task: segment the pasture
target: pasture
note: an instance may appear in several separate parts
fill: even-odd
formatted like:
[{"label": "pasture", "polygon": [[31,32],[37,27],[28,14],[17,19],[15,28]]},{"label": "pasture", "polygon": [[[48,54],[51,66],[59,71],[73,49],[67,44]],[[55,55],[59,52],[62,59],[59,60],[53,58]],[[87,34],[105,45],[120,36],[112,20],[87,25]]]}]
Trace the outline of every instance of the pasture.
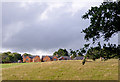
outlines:
[{"label": "pasture", "polygon": [[91,61],[89,59],[89,61],[84,64],[86,65],[82,65],[82,61],[80,60],[72,60],[54,61],[48,62],[30,63],[18,63],[6,64],[2,64],[2,79],[5,80],[118,80],[118,60],[116,59],[111,59],[107,61],[99,61],[101,60]]}]

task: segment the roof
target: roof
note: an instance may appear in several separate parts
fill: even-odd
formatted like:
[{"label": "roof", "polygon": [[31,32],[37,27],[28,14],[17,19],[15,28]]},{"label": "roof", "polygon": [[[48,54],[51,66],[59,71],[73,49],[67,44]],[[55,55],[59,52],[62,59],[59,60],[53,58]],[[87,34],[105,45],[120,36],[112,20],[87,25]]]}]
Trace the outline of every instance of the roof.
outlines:
[{"label": "roof", "polygon": [[59,59],[63,58],[62,57],[66,60],[70,60],[72,59],[68,56],[61,56]]},{"label": "roof", "polygon": [[[28,57],[32,59],[38,55],[35,56],[28,56]],[[23,56],[26,58],[27,56]],[[39,57],[40,56],[38,56],[38,57]]]},{"label": "roof", "polygon": [[[48,56],[50,59],[54,59],[52,58],[57,56]],[[42,58],[46,57],[46,56],[42,56]]]},{"label": "roof", "polygon": [[78,56],[73,59],[75,60],[81,60],[85,57],[83,56]]}]

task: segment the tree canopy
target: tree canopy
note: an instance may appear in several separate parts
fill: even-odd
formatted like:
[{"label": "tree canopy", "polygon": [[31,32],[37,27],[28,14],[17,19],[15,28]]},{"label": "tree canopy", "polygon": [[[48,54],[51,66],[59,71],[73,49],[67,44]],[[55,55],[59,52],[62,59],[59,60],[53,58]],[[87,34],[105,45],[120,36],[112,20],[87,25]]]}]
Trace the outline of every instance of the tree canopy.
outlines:
[{"label": "tree canopy", "polygon": [[61,49],[60,47],[60,49],[52,54],[55,56],[57,55],[58,57],[63,56],[69,56],[68,53],[69,52],[65,49]]},{"label": "tree canopy", "polygon": [[[90,19],[90,24],[86,29],[82,30],[82,33],[85,33],[85,35],[84,39],[87,41],[89,41],[91,38],[93,42],[94,43],[102,37],[103,37],[104,41],[107,41],[108,42],[111,37],[116,34],[120,31],[120,1],[118,2],[104,2],[100,5],[97,7],[98,6],[92,7],[90,8],[92,9],[87,10],[89,11],[85,13],[82,17],[84,19]],[[94,47],[90,47],[88,46],[91,44],[85,44],[83,48],[83,50],[87,51],[86,56],[87,57],[92,58],[94,60],[98,58],[102,57],[106,59],[115,58],[115,57],[120,58],[120,45],[116,46],[116,44],[112,44],[108,43],[108,45],[104,44],[103,47],[100,45],[100,42],[98,42],[98,46]],[[88,48],[89,47],[89,50]]]},{"label": "tree canopy", "polygon": [[[0,60],[0,62],[5,63],[7,63],[18,62],[18,60],[22,60],[22,58],[21,54],[16,52],[12,53],[9,51],[8,52],[0,53],[0,56],[2,60]],[[29,56],[31,56],[31,54],[24,53],[24,55]]]},{"label": "tree canopy", "polygon": [[90,47],[87,52],[86,57],[87,57],[94,60],[99,58],[102,57],[106,60],[108,59],[115,58],[119,58],[120,56],[120,46],[115,46],[117,45],[108,43],[107,46],[105,43],[102,48],[100,43],[98,43],[98,46],[94,47]]},{"label": "tree canopy", "polygon": [[89,11],[85,13],[82,17],[84,19],[90,19],[90,26],[87,28],[81,31],[84,33],[85,33],[85,40],[90,41],[88,40],[92,39],[94,44],[95,42],[95,41],[102,37],[104,38],[104,41],[108,41],[111,36],[117,33],[118,33],[119,30],[120,32],[120,1],[118,2],[103,2],[99,7],[95,6],[97,7],[91,7],[91,9],[87,10]]},{"label": "tree canopy", "polygon": [[25,53],[22,55],[27,56],[33,56],[31,54]]}]

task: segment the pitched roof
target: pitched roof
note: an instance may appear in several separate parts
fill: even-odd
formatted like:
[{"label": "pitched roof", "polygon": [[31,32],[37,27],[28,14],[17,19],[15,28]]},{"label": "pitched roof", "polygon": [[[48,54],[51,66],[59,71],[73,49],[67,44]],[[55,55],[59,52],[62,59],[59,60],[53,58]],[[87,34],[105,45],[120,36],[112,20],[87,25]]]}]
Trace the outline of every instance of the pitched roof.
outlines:
[{"label": "pitched roof", "polygon": [[75,60],[81,60],[85,57],[83,56],[78,56],[73,59]]},{"label": "pitched roof", "polygon": [[47,56],[51,59],[54,57],[52,56]]},{"label": "pitched roof", "polygon": [[[29,58],[33,59],[33,58],[37,56],[38,55],[34,56],[28,56]],[[23,57],[26,58],[27,56],[25,56]]]},{"label": "pitched roof", "polygon": [[[50,59],[54,59],[52,58],[57,56],[48,56]],[[46,57],[46,56],[42,56],[42,58]]]},{"label": "pitched roof", "polygon": [[70,60],[72,59],[68,56],[62,56],[59,58],[57,59],[61,59],[62,57],[66,60]]}]

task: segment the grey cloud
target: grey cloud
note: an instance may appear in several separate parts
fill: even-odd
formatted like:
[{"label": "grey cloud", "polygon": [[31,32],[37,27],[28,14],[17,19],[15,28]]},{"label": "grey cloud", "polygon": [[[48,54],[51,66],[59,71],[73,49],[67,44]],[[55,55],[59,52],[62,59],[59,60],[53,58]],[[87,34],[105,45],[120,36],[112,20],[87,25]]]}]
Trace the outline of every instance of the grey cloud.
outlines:
[{"label": "grey cloud", "polygon": [[[50,19],[43,21],[37,21],[37,16],[39,16],[47,7],[48,6],[44,3],[40,5],[36,3],[37,4],[35,4],[27,10],[19,7],[18,6],[19,3],[3,3],[3,12],[2,10],[3,16],[3,39],[5,38],[5,34],[4,33],[6,32],[7,28],[6,26],[12,23],[16,23],[20,21],[21,21],[24,23],[24,27],[17,33],[10,38],[5,42],[3,42],[3,48],[9,48],[13,50],[25,52],[23,51],[32,51],[33,49],[40,50],[46,50],[53,49],[64,48],[71,49],[69,48],[76,49],[82,47],[85,42],[83,37],[85,36],[82,34],[81,33],[82,29],[88,27],[89,23],[89,21],[88,20],[84,20],[80,17],[86,12],[87,8],[85,7],[84,7],[80,10],[73,16],[72,17],[70,12],[65,12],[65,9],[64,11],[63,7],[58,10],[53,14],[51,13],[47,16],[50,16]],[[17,30],[16,29],[14,26],[13,31],[13,32]],[[66,7],[65,5],[64,7]],[[61,13],[62,12],[64,13]]]}]

